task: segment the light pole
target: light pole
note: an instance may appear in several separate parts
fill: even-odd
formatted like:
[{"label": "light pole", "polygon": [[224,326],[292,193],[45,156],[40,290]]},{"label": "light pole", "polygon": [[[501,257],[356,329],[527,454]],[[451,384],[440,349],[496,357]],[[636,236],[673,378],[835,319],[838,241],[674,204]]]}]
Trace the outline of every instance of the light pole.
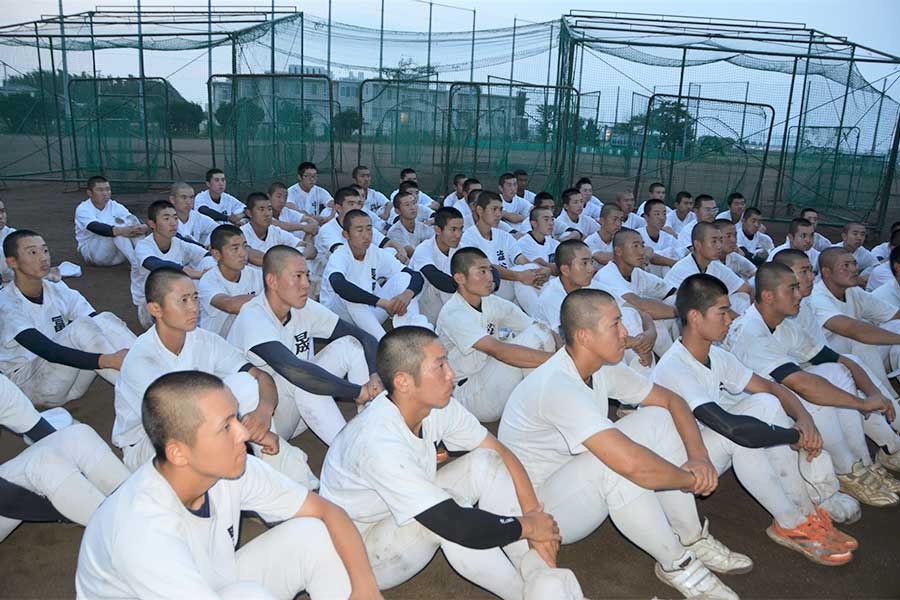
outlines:
[{"label": "light pole", "polygon": [[468,8],[424,0],[412,0],[416,2],[429,5],[428,51],[427,68],[430,79],[431,56],[432,20],[432,16],[433,6],[437,6],[464,11],[472,12],[472,34],[470,64],[470,81],[474,81],[474,61],[476,26],[476,10],[473,8]]}]

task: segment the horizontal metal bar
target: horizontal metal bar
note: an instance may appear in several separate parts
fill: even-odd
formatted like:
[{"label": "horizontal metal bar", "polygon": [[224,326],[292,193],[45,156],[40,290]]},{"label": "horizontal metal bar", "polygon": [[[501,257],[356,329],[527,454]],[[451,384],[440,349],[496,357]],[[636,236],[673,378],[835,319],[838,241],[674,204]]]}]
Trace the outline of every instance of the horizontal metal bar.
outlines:
[{"label": "horizontal metal bar", "polygon": [[635,15],[638,17],[660,17],[670,20],[671,18],[678,19],[692,19],[696,22],[703,22],[713,24],[721,24],[726,25],[730,23],[741,23],[756,24],[751,26],[762,27],[758,24],[764,23],[782,26],[797,25],[806,29],[806,23],[783,21],[774,21],[743,19],[721,19],[713,17],[706,17],[690,15],[671,15],[659,13],[626,12],[618,11],[597,11],[577,9],[574,9],[569,11],[569,15],[575,14],[580,10],[585,14],[598,15],[598,18],[604,18],[603,15]]},{"label": "horizontal metal bar", "polygon": [[[651,29],[622,28],[607,26],[594,26],[580,25],[576,22],[574,26],[577,29],[589,30],[612,31],[627,33],[638,33],[661,34],[665,33],[671,36],[698,37],[706,39],[723,39],[766,42],[773,42],[789,44],[795,44],[806,46],[813,44],[833,45],[835,44],[823,41],[811,41],[808,34],[805,39],[800,38],[796,39],[776,39],[754,36],[731,35],[727,34],[711,33],[696,33],[677,30],[678,31],[660,32],[659,30]],[[853,44],[845,43],[845,45],[852,46]]]}]

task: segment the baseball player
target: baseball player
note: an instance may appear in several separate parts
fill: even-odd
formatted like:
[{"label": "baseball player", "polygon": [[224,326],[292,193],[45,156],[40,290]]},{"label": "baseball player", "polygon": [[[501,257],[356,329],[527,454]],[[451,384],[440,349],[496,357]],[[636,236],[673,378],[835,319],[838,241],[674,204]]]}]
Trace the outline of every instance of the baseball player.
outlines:
[{"label": "baseball player", "polygon": [[585,205],[583,194],[576,188],[568,188],[561,193],[562,209],[555,221],[553,235],[560,242],[570,239],[577,239],[584,240],[599,230],[600,226],[596,220],[584,214]]},{"label": "baseball player", "polygon": [[300,239],[311,238],[318,233],[319,225],[315,219],[287,206],[288,188],[283,182],[273,182],[267,190],[267,194],[272,203],[273,215],[272,224],[291,233]]},{"label": "baseball player", "polygon": [[545,283],[551,274],[549,269],[528,263],[527,259],[518,252],[515,238],[510,234],[497,228],[501,221],[502,209],[502,202],[498,194],[483,190],[478,196],[475,206],[476,221],[473,226],[465,230],[461,239],[460,247],[476,247],[489,257],[491,264],[499,271],[502,282],[496,294],[506,300],[512,301],[521,297],[528,305],[534,298],[535,290]]},{"label": "baseball player", "polygon": [[684,250],[679,244],[676,238],[664,230],[666,219],[666,205],[660,200],[652,198],[644,203],[644,211],[643,215],[647,226],[637,229],[644,241],[645,247],[650,248],[653,252],[646,270],[659,277],[663,277],[668,270],[684,255]]},{"label": "baseball player", "polygon": [[659,357],[666,352],[678,334],[674,304],[675,288],[665,281],[642,268],[645,257],[645,248],[642,236],[632,229],[621,228],[615,235],[613,241],[614,258],[597,272],[592,281],[592,287],[609,292],[621,305],[626,303],[639,311],[646,314],[653,320],[656,331],[656,339],[653,349]]},{"label": "baseball player", "polygon": [[900,310],[900,280],[898,280],[898,265],[900,265],[900,251],[897,246],[893,246],[888,261],[884,263],[875,269],[869,281],[871,283],[882,268],[886,268],[890,274],[890,278],[885,280],[884,282],[872,291],[872,296]]},{"label": "baseball player", "polygon": [[210,235],[210,252],[217,264],[202,275],[197,286],[200,305],[200,326],[223,337],[227,337],[233,322],[242,306],[263,292],[262,270],[248,265],[248,247],[242,231],[231,224],[221,224]]},{"label": "baseball player", "polygon": [[717,209],[717,204],[714,198],[707,194],[700,194],[694,199],[693,208],[694,220],[689,223],[685,223],[679,232],[678,239],[683,248],[690,248],[693,242],[692,231],[696,224],[700,222],[713,223]]},{"label": "baseball player", "polygon": [[422,274],[425,281],[422,292],[419,296],[419,310],[432,324],[436,323],[441,308],[456,290],[456,285],[450,273],[450,260],[459,246],[463,231],[463,216],[455,207],[443,207],[434,213],[434,235],[428,240],[424,241],[416,248],[409,261],[409,268]]},{"label": "baseball player", "polygon": [[726,220],[735,225],[742,221],[747,202],[744,196],[739,192],[734,192],[729,194],[726,200],[728,209],[717,214],[715,218],[717,220],[721,219]]},{"label": "baseball player", "polygon": [[803,207],[799,213],[799,217],[806,219],[813,225],[814,232],[813,241],[813,248],[819,252],[821,252],[827,248],[832,246],[833,244],[829,239],[817,231],[815,231],[817,228],[819,215],[817,209],[810,207]]},{"label": "baseball player", "polygon": [[[388,207],[389,212],[386,219],[383,219],[378,215],[371,211],[367,211],[373,219],[373,224],[377,225],[383,231],[387,231],[389,224],[394,224],[398,220],[399,215],[393,201],[399,193],[407,193],[412,194],[416,201],[417,205],[415,215],[415,219],[424,223],[428,221],[435,210],[432,207],[434,203],[432,200],[430,204],[423,204],[421,199],[422,193],[419,188],[418,183],[410,180],[402,182],[399,188],[391,197],[391,201]],[[362,190],[359,190],[362,197]]]},{"label": "baseball player", "polygon": [[175,182],[170,189],[169,201],[175,208],[178,220],[178,236],[187,241],[191,241],[204,247],[208,247],[210,235],[218,224],[213,219],[194,210],[194,201],[195,193],[193,187],[184,182]]},{"label": "baseball player", "polygon": [[511,390],[524,376],[527,369],[533,368],[545,361],[557,347],[558,336],[545,325],[534,320],[514,304],[493,293],[494,281],[490,263],[484,253],[477,248],[461,248],[451,258],[451,271],[458,290],[445,304],[438,317],[436,330],[448,352],[450,363],[456,374],[454,396],[481,422],[494,421],[499,418]]},{"label": "baseball player", "polygon": [[882,262],[873,268],[870,273],[866,284],[866,291],[873,292],[886,283],[894,280],[894,276],[889,258],[892,250],[900,245],[900,227],[890,234],[889,242],[884,243],[885,248],[879,251],[885,250],[886,254]]},{"label": "baseball player", "polygon": [[[163,375],[147,388],[142,403],[142,421],[156,455],[129,478],[94,514],[82,540],[76,574],[76,594],[82,598],[290,599],[305,589],[312,599],[381,598],[358,533],[344,511],[247,454],[244,446],[251,436],[238,417],[238,401],[218,377],[198,371],[180,371]],[[252,511],[268,522],[281,522],[237,550],[242,510]]]},{"label": "baseball player", "polygon": [[122,449],[125,463],[134,472],[153,456],[153,448],[141,422],[141,401],[149,382],[160,375],[175,371],[198,370],[222,377],[239,401],[239,413],[242,423],[248,430],[254,453],[274,468],[311,489],[316,487],[315,480],[308,468],[305,454],[273,434],[272,418],[278,399],[274,381],[269,374],[251,365],[242,351],[215,334],[196,327],[199,314],[197,295],[193,282],[185,274],[173,269],[161,268],[148,275],[146,287],[148,308],[156,323],[137,339],[123,364],[116,386],[115,402],[116,418],[113,428],[112,442]]},{"label": "baseball player", "polygon": [[519,232],[519,228],[522,223],[527,223],[532,205],[523,198],[520,198],[517,194],[518,185],[516,176],[512,173],[506,172],[499,177],[498,186],[498,192],[502,201],[502,219],[508,223],[514,231]]},{"label": "baseball player", "polygon": [[729,291],[732,309],[740,315],[750,304],[751,287],[720,260],[723,242],[723,234],[710,222],[702,220],[691,226],[691,250],[689,254],[677,262],[665,276],[664,281],[672,287],[677,289],[686,278],[693,274],[704,273],[711,275],[721,280],[725,284]]},{"label": "baseball player", "polygon": [[363,208],[376,214],[384,221],[390,210],[390,202],[386,196],[376,190],[371,189],[371,171],[368,166],[358,165],[352,170],[351,176],[355,185],[360,189],[360,195],[363,201]]},{"label": "baseball player", "polygon": [[774,518],[766,533],[776,543],[802,554],[813,562],[830,567],[849,563],[857,546],[856,540],[834,528],[826,511],[815,506],[808,496],[798,464],[798,457],[792,447],[807,452],[799,460],[811,461],[821,452],[822,440],[811,417],[797,397],[786,388],[754,373],[729,352],[712,344],[724,340],[732,320],[727,287],[719,280],[707,274],[696,274],[687,278],[678,290],[676,305],[682,325],[682,336],[660,360],[653,373],[654,382],[670,389],[685,398],[698,421],[705,426],[701,434],[711,460],[720,475],[731,466],[742,485]]},{"label": "baseball player", "polygon": [[[609,515],[622,533],[657,561],[655,572],[660,579],[689,598],[738,598],[709,569],[725,573],[748,572],[753,566],[749,558],[729,550],[708,533],[708,524],[701,525],[692,493],[708,495],[717,487],[717,477],[685,400],[651,382],[622,363],[626,335],[615,300],[601,290],[583,289],[571,292],[563,302],[561,322],[566,345],[526,377],[512,392],[501,419],[497,437],[521,460],[545,509],[558,520],[563,543],[574,543],[596,530]],[[642,408],[614,424],[607,419],[609,395],[630,403],[642,403]]]},{"label": "baseball player", "polygon": [[769,236],[760,231],[762,215],[761,211],[754,207],[748,207],[744,211],[740,227],[736,227],[737,245],[745,257],[757,265],[765,262],[774,246]]},{"label": "baseball player", "polygon": [[[25,438],[29,446],[16,456],[0,465],[0,541],[4,540],[22,521],[49,521],[68,520],[84,526],[104,499],[128,477],[128,471],[92,428],[83,424],[71,424],[72,418],[65,409],[58,408],[47,411],[62,419],[56,419],[38,412],[26,396],[5,376],[0,375],[0,425]],[[70,423],[64,428],[51,424],[50,420]]]},{"label": "baseball player", "polygon": [[[377,367],[386,389],[336,437],[326,456],[322,474],[322,496],[345,508],[363,537],[380,589],[391,588],[413,577],[428,564],[439,548],[460,575],[506,600],[530,598],[583,598],[572,573],[554,568],[559,537],[554,518],[542,511],[527,475],[518,459],[452,397],[455,386],[446,351],[432,331],[417,327],[400,327],[387,334],[379,344]],[[436,470],[436,444],[469,453]],[[510,510],[496,512],[502,504]]]},{"label": "baseball player", "polygon": [[229,222],[236,225],[241,225],[246,221],[244,204],[239,199],[225,192],[227,184],[225,174],[221,169],[213,168],[207,171],[205,177],[207,188],[195,196],[194,204],[196,210],[217,222]]},{"label": "baseball player", "polygon": [[648,187],[648,199],[641,203],[636,212],[639,215],[645,215],[647,203],[650,200],[657,200],[663,203],[667,217],[670,212],[674,212],[674,210],[665,204],[666,188],[664,184],[660,182],[653,182]]},{"label": "baseball player", "polygon": [[819,273],[819,251],[813,247],[814,233],[814,227],[811,222],[803,218],[795,218],[790,222],[788,234],[784,243],[770,251],[767,260],[771,261],[774,256],[782,250],[789,249],[797,249],[803,251],[808,256],[815,273]]},{"label": "baseball player", "polygon": [[148,206],[148,221],[152,230],[152,234],[141,240],[135,248],[135,258],[131,265],[131,284],[130,288],[133,302],[136,307],[139,321],[144,328],[149,328],[152,324],[144,296],[144,287],[147,275],[153,270],[166,266],[180,270],[193,279],[199,279],[207,269],[211,267],[212,259],[205,261],[208,252],[199,245],[182,240],[177,235],[177,214],[173,205],[165,200],[157,200]]},{"label": "baseball player", "polygon": [[422,290],[424,282],[422,275],[400,263],[389,250],[372,245],[372,225],[370,217],[362,211],[354,210],[345,214],[342,224],[347,243],[339,246],[333,251],[324,270],[321,291],[321,303],[342,318],[349,320],[377,339],[384,335],[383,321],[392,316],[393,327],[410,324],[428,325],[427,319],[419,313],[417,296]]},{"label": "baseball player", "polygon": [[593,195],[593,189],[591,180],[587,177],[582,177],[575,183],[574,187],[578,190],[582,197],[584,206],[582,214],[599,222],[600,212],[604,205],[597,197]]},{"label": "baseball player", "polygon": [[455,207],[456,202],[465,201],[467,193],[464,187],[464,183],[468,178],[464,173],[456,173],[453,178],[454,190],[444,198],[443,207]]},{"label": "baseball player", "polygon": [[147,227],[124,206],[111,199],[111,189],[108,180],[100,175],[89,178],[86,185],[88,198],[79,204],[75,212],[75,236],[78,251],[87,262],[99,266],[111,266],[133,261],[135,244],[148,233]]},{"label": "baseball player", "polygon": [[737,245],[737,238],[736,227],[730,220],[724,219],[717,219],[713,223],[717,230],[722,233],[723,239],[722,247],[720,257],[720,261],[741,278],[750,284],[755,276],[756,268],[752,261],[745,257]]},{"label": "baseball player", "polygon": [[[417,198],[420,205],[434,211],[440,208],[441,205],[424,192],[420,191]],[[405,182],[411,182],[415,184],[418,191],[417,173],[411,168],[403,168],[400,173],[400,186]],[[401,191],[399,185],[398,188],[391,193],[389,198],[392,201],[398,192]]]},{"label": "baseball player", "polygon": [[482,185],[480,181],[474,178],[467,178],[463,185],[465,196],[463,200],[454,204],[454,208],[460,211],[463,216],[464,222],[464,231],[473,226],[475,222],[473,213],[471,207],[476,200],[482,189]]},{"label": "baseball player", "polygon": [[331,219],[331,215],[323,215],[323,210],[332,204],[332,198],[328,191],[317,185],[318,173],[316,165],[310,162],[301,162],[297,168],[297,183],[292,185],[288,188],[287,205],[314,219],[321,225]]},{"label": "baseball player", "polygon": [[523,169],[516,169],[513,173],[516,179],[516,196],[524,199],[532,208],[535,203],[535,193],[527,189],[530,180],[528,172]]},{"label": "baseball player", "polygon": [[863,245],[866,238],[866,228],[864,224],[857,222],[849,222],[844,225],[841,235],[843,240],[833,245],[844,248],[853,255],[857,263],[857,267],[860,281],[860,285],[867,289],[867,285],[868,279],[873,269],[879,264],[879,260],[867,249]]},{"label": "baseball player", "polygon": [[665,230],[673,236],[679,237],[682,230],[691,223],[696,222],[696,215],[694,211],[694,203],[693,196],[687,191],[681,191],[676,194],[674,208],[672,211],[667,214],[666,226]]},{"label": "baseball player", "polygon": [[[0,246],[8,235],[16,230],[8,225],[8,217],[6,207],[4,202],[0,199]],[[12,270],[6,263],[5,255],[0,249],[0,287],[12,280],[14,274]]]},{"label": "baseball player", "polygon": [[98,313],[82,295],[62,282],[50,282],[45,279],[50,263],[50,252],[42,237],[34,231],[21,229],[7,236],[3,243],[7,263],[15,272],[15,280],[0,291],[0,306],[4,315],[0,322],[0,372],[9,377],[37,407],[53,407],[81,397],[97,375],[114,385],[123,358],[136,337],[119,318],[108,312]]},{"label": "baseball player", "polygon": [[[529,211],[529,218],[517,225],[517,229],[521,235],[518,241],[522,241],[526,234],[532,231],[533,225],[530,219],[531,214],[530,211],[536,208],[549,208],[551,211],[551,217],[555,214],[556,206],[555,198],[549,192],[543,191],[534,195],[534,200]],[[550,225],[550,233],[544,235],[556,241],[552,236],[553,229],[555,226],[555,217]],[[527,245],[531,243],[526,239],[523,243]]]},{"label": "baseball player", "polygon": [[555,225],[552,206],[552,196],[536,200],[536,206],[529,211],[529,228],[516,242],[517,250],[520,255],[525,257],[528,262],[550,269],[552,274],[558,274],[554,264],[555,252],[559,242],[551,236]]},{"label": "baseball player", "polygon": [[[243,306],[233,324],[227,339],[243,351],[253,365],[266,371],[275,379],[279,400],[274,416],[275,429],[280,437],[289,440],[303,432],[307,426],[328,445],[346,423],[334,399],[355,400],[359,405],[369,401],[380,391],[380,382],[374,372],[377,341],[373,337],[308,297],[309,271],[306,260],[296,249],[285,246],[277,246],[267,251],[263,269],[265,293],[257,296]],[[314,337],[331,342],[317,354],[314,350]]]},{"label": "baseball player", "polygon": [[249,222],[242,226],[241,230],[248,245],[251,249],[263,254],[270,248],[279,245],[288,245],[299,249],[309,261],[316,257],[316,249],[311,240],[306,240],[305,235],[297,236],[273,224],[273,209],[272,204],[268,197],[261,192],[253,192],[247,196],[246,207]]},{"label": "baseball player", "polygon": [[621,191],[616,193],[614,202],[621,208],[625,216],[622,225],[624,227],[635,230],[646,226],[646,221],[634,211],[635,205],[635,198],[633,193],[629,191]]},{"label": "baseball player", "polygon": [[417,219],[418,204],[414,194],[407,191],[396,194],[392,203],[398,215],[398,219],[387,231],[387,237],[397,242],[401,245],[408,256],[412,256],[413,252],[421,243],[434,235],[433,229]]},{"label": "baseball player", "polygon": [[591,250],[594,262],[601,266],[607,264],[613,257],[613,238],[622,226],[624,214],[617,204],[605,204],[600,213],[599,229],[583,239]]},{"label": "baseball player", "polygon": [[[337,246],[342,245],[346,242],[343,232],[343,217],[352,210],[362,210],[362,199],[358,190],[353,187],[345,187],[338,190],[333,201],[336,217],[323,224],[315,239],[315,247],[322,263],[323,269],[331,252],[335,251]],[[389,239],[384,234],[373,227],[373,243],[380,248],[391,248],[396,251],[397,259],[406,264],[408,257],[404,249],[400,244]]]}]

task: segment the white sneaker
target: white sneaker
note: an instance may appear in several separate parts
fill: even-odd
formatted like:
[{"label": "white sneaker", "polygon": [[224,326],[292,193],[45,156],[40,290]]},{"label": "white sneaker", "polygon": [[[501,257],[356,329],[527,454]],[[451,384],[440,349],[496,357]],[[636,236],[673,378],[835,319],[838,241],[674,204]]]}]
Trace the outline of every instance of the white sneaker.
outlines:
[{"label": "white sneaker", "polygon": [[875,461],[886,468],[896,472],[900,472],[900,451],[892,453],[888,453],[883,449],[879,449],[875,457]]},{"label": "white sneaker", "polygon": [[837,492],[819,504],[820,507],[826,509],[834,522],[847,524],[851,524],[857,521],[861,518],[861,508],[860,504],[856,499],[849,495],[841,492]]},{"label": "white sneaker", "polygon": [[676,589],[686,598],[702,598],[706,600],[739,600],[739,596],[721,581],[698,559],[689,552],[685,555],[689,563],[680,563],[681,567],[673,571],[668,572],[664,570],[660,564],[656,563],[654,570],[655,574],[659,580]]},{"label": "white sneaker", "polygon": [[732,551],[708,533],[708,519],[706,519],[700,536],[696,541],[684,547],[695,554],[710,570],[723,574],[742,574],[750,572],[753,568],[753,562],[748,556]]}]

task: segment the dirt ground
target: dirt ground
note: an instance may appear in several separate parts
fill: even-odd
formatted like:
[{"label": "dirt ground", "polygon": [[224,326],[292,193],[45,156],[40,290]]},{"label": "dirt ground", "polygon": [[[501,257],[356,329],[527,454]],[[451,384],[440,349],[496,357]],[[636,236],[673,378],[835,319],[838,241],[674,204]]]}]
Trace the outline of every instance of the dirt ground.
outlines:
[{"label": "dirt ground", "polygon": [[[843,529],[861,541],[852,563],[839,569],[819,566],[769,541],[764,532],[771,517],[749,497],[729,472],[711,498],[697,502],[702,515],[710,520],[712,533],[731,548],[749,554],[755,562],[753,573],[723,579],[744,598],[900,598],[900,545],[896,542],[900,526],[900,509],[865,508],[862,520]],[[23,524],[0,545],[0,598],[73,598],[74,575],[82,528],[69,524]],[[673,598],[678,594],[652,576],[653,560],[622,537],[608,521],[599,530],[581,542],[561,549],[559,564],[574,570],[588,598]],[[18,184],[0,189],[0,197],[6,202],[11,226],[32,229],[42,232],[51,249],[54,265],[63,260],[78,262],[73,233],[73,209],[85,196],[80,192],[65,193],[59,184]],[[113,268],[84,267],[84,276],[66,282],[83,293],[98,310],[113,310],[136,331],[140,331],[128,291],[129,271],[125,265]],[[493,598],[453,572],[440,552],[426,569],[411,581],[385,593],[385,598],[416,600]],[[99,378],[83,398],[66,406],[78,420],[92,425],[108,442],[113,422],[113,389]],[[314,470],[319,471],[327,447],[308,432],[292,441],[308,453]],[[164,193],[115,195],[136,214],[144,215],[147,204]],[[0,463],[24,448],[18,436],[0,435]],[[258,520],[244,519],[241,541],[245,542],[264,530]]]}]

